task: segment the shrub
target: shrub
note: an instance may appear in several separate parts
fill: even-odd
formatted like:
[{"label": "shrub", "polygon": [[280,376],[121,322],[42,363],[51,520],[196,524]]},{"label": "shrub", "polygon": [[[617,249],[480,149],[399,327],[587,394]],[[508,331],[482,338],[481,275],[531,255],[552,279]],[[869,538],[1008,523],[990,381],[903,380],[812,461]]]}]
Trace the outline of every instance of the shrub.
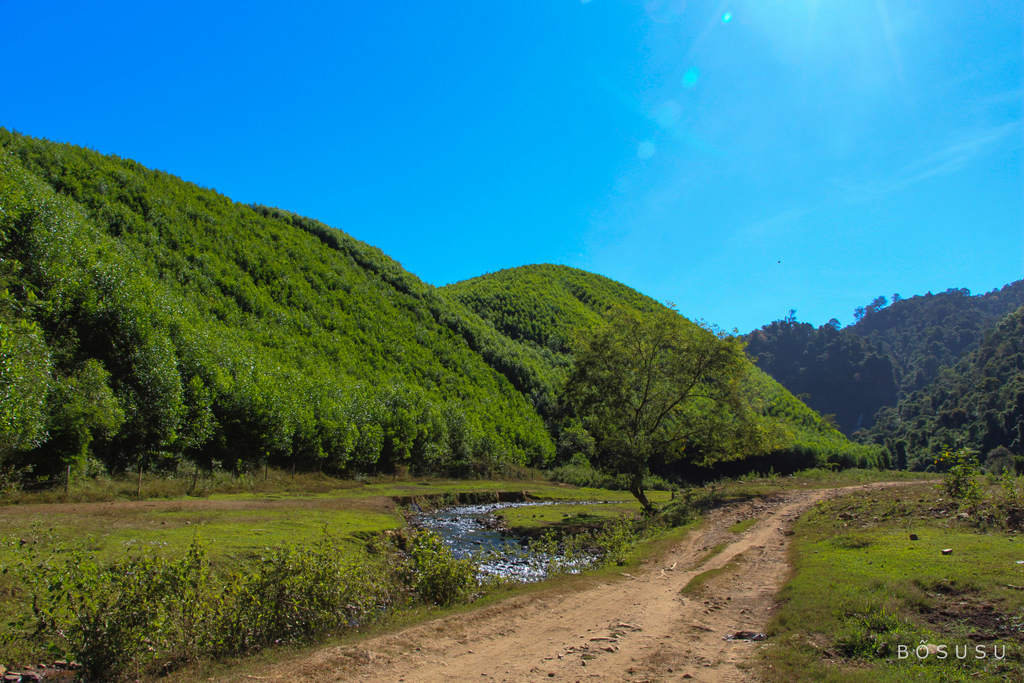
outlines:
[{"label": "shrub", "polygon": [[19,561],[2,569],[22,578],[31,607],[15,625],[21,629],[9,639],[28,643],[37,651],[80,661],[89,680],[116,680],[161,674],[202,658],[243,654],[278,644],[309,642],[385,617],[395,608],[417,601],[446,605],[467,597],[476,585],[474,562],[455,559],[435,535],[423,533],[413,536],[407,555],[386,541],[379,541],[368,551],[346,547],[327,535],[316,541],[286,546],[228,570],[213,571],[203,544],[196,538],[182,558],[168,559],[150,549],[130,551],[126,558],[104,566],[88,553],[59,551],[42,560],[30,544],[9,541],[12,550],[19,554]]},{"label": "shrub", "polygon": [[446,606],[465,599],[477,588],[477,563],[470,558],[456,558],[449,547],[445,545],[439,536],[432,532],[421,530],[413,533],[408,542],[409,567],[411,571],[413,588],[416,597],[422,602],[442,606]]},{"label": "shrub", "polygon": [[978,472],[978,463],[976,454],[968,448],[961,448],[955,451],[951,451],[947,448],[936,458],[936,466],[940,469],[945,469],[944,480],[944,487],[950,497],[960,500],[977,498],[979,491],[975,476]]}]

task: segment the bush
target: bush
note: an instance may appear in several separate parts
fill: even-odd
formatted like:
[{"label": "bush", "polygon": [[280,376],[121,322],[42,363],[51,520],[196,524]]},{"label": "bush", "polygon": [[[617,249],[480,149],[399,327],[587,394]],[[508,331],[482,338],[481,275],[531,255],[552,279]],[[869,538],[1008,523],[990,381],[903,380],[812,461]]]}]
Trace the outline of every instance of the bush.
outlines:
[{"label": "bush", "polygon": [[30,549],[22,569],[33,596],[31,614],[21,619],[29,640],[42,644],[53,654],[65,655],[80,662],[91,679],[106,680],[143,673],[158,657],[167,662],[193,661],[199,654],[217,612],[210,609],[210,567],[201,544],[194,541],[185,556],[174,562],[152,555],[129,553],[127,558],[103,567],[85,552],[72,552],[60,560],[49,558],[39,562]]},{"label": "bush", "polygon": [[470,558],[455,558],[450,548],[433,532],[421,530],[413,533],[408,542],[409,565],[415,596],[422,602],[442,606],[446,606],[466,599],[478,585],[476,580],[477,564]]},{"label": "bush", "polygon": [[978,472],[978,463],[976,454],[968,448],[961,448],[955,451],[944,450],[936,460],[936,466],[940,469],[945,469],[944,480],[944,486],[947,493],[953,498],[959,500],[978,498],[979,491],[975,476]]},{"label": "bush", "polygon": [[30,544],[8,541],[20,560],[2,571],[22,577],[31,606],[16,625],[21,630],[8,639],[28,643],[34,651],[80,661],[89,680],[116,680],[161,674],[205,657],[246,654],[273,645],[314,641],[385,617],[395,609],[419,602],[445,606],[467,598],[478,586],[474,561],[455,558],[435,534],[419,531],[407,539],[406,553],[387,540],[378,540],[365,550],[354,550],[326,535],[318,541],[280,547],[252,562],[223,571],[213,571],[204,546],[196,538],[182,558],[166,559],[152,550],[132,550],[126,558],[103,566],[89,553],[60,551],[45,559],[38,557]]}]

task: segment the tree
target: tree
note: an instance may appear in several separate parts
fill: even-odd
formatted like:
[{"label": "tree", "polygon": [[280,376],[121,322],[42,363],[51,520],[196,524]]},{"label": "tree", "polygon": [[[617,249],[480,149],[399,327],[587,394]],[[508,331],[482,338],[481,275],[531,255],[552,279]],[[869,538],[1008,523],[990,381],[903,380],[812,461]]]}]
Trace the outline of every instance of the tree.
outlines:
[{"label": "tree", "polygon": [[51,406],[50,425],[51,437],[36,465],[47,474],[54,474],[67,466],[82,468],[90,452],[90,447],[96,437],[107,439],[115,435],[125,421],[125,414],[109,385],[110,375],[97,359],[88,359],[70,376],[56,381],[50,399]]},{"label": "tree", "polygon": [[875,298],[865,309],[866,315],[872,315],[885,308],[889,303],[884,295]]},{"label": "tree", "polygon": [[0,465],[5,465],[12,453],[33,448],[46,440],[46,424],[45,399],[51,380],[51,359],[38,326],[30,320],[17,318],[6,309],[7,290],[0,292]]},{"label": "tree", "polygon": [[643,481],[653,457],[669,462],[683,457],[699,465],[743,455],[759,442],[758,419],[742,396],[739,381],[747,364],[742,341],[692,323],[670,309],[645,314],[623,308],[611,310],[606,321],[579,340],[573,369],[566,385],[566,397],[595,441],[594,463],[605,471],[628,476],[630,491],[648,513],[655,509],[644,493]]}]

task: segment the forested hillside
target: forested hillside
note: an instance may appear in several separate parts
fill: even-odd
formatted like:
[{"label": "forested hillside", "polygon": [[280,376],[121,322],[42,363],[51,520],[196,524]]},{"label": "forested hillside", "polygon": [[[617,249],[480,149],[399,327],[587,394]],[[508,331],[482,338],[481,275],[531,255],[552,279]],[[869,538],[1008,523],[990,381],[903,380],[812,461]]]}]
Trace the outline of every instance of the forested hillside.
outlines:
[{"label": "forested hillside", "polygon": [[759,367],[821,414],[831,415],[841,430],[848,435],[869,424],[880,405],[895,404],[897,395],[892,362],[888,356],[862,338],[827,324],[816,329],[810,324],[798,322],[791,316],[783,320],[774,322],[748,335],[748,351]]},{"label": "forested hillside", "polygon": [[538,362],[374,249],[324,225],[272,209],[235,204],[223,196],[129,161],[71,146],[36,140],[0,130],[0,242],[3,280],[4,438],[0,455],[7,466],[31,466],[39,473],[92,463],[116,471],[186,459],[211,467],[269,462],[281,466],[352,471],[387,470],[401,464],[462,472],[503,462],[543,464],[554,450],[542,421],[524,395],[547,391]]},{"label": "forested hillside", "polygon": [[[558,394],[573,363],[574,336],[593,325],[613,306],[649,313],[665,307],[608,278],[558,266],[533,266],[492,274],[440,289],[427,285],[377,249],[317,221],[277,209],[235,203],[219,194],[127,160],[68,145],[30,138],[0,129],[0,474],[7,478],[44,478],[69,466],[84,473],[174,469],[181,465],[238,470],[262,464],[339,473],[390,472],[403,465],[422,472],[485,474],[511,464],[542,466],[577,455],[586,439]],[[744,384],[750,404],[763,413],[770,446],[735,465],[786,468],[820,463],[878,464],[877,449],[855,446],[753,366]],[[683,477],[685,470],[665,465],[663,473]]]},{"label": "forested hillside", "polygon": [[794,314],[748,334],[748,352],[766,372],[820,413],[832,416],[847,436],[873,425],[876,413],[884,406],[895,406],[898,401],[935,380],[943,367],[951,367],[977,346],[986,332],[1002,317],[1024,303],[1024,280],[981,296],[971,296],[967,290],[951,289],[946,292],[902,299],[895,295],[891,305],[885,297],[878,297],[867,307],[857,308],[855,325],[840,329],[837,321],[817,328],[796,321]]},{"label": "forested hillside", "polygon": [[938,375],[940,368],[953,366],[968,353],[976,348],[989,330],[1002,318],[1024,304],[1024,281],[1019,281],[982,295],[972,296],[967,289],[951,289],[939,294],[928,294],[897,300],[886,306],[884,296],[875,300],[875,304],[865,307],[854,325],[847,329],[888,355],[892,359],[897,390],[904,396],[931,383]]},{"label": "forested hillside", "polygon": [[[554,265],[528,265],[482,276],[443,287],[446,293],[465,304],[508,336],[540,351],[551,362],[556,373],[565,371],[572,363],[573,340],[583,330],[598,323],[609,308],[620,307],[647,313],[663,306],[658,302],[607,278],[570,267]],[[818,465],[829,461],[847,466],[855,464],[878,465],[877,454],[872,450],[853,447],[833,426],[795,398],[792,394],[754,365],[748,364],[744,381],[749,401],[766,415],[765,428],[773,433],[772,445],[767,451],[730,463],[719,463],[715,471],[743,471],[752,467],[781,470]],[[575,445],[571,416],[562,415],[563,422],[552,428],[561,449]],[[675,464],[664,468],[678,473],[685,465]]]},{"label": "forested hillside", "polygon": [[597,323],[607,309],[614,306],[623,306],[642,311],[651,311],[660,308],[662,304],[626,286],[602,276],[566,266],[540,264],[508,269],[446,286],[442,288],[509,337],[566,357],[572,349],[574,331]]},{"label": "forested hillside", "polygon": [[1024,465],[1020,456],[1024,454],[1024,306],[1005,317],[992,329],[987,332],[982,342],[954,367],[943,369],[935,381],[901,400],[898,406],[884,408],[868,437],[877,443],[886,444],[896,457],[898,465],[922,468],[945,448],[969,447],[980,454],[983,463],[996,470],[1014,463]]}]

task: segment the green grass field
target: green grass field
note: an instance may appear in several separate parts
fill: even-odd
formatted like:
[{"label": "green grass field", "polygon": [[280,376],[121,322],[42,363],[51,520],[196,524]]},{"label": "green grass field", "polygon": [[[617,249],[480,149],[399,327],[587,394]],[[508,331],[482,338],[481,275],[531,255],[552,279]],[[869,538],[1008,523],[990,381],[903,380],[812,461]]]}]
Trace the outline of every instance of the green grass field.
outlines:
[{"label": "green grass field", "polygon": [[772,645],[765,650],[762,673],[768,681],[841,681],[845,683],[891,681],[1024,680],[1024,536],[1014,529],[979,529],[978,523],[1001,497],[1000,487],[990,487],[976,505],[951,500],[938,484],[925,484],[854,494],[819,504],[796,523],[793,553],[794,576],[781,593],[781,607],[771,627]]}]

